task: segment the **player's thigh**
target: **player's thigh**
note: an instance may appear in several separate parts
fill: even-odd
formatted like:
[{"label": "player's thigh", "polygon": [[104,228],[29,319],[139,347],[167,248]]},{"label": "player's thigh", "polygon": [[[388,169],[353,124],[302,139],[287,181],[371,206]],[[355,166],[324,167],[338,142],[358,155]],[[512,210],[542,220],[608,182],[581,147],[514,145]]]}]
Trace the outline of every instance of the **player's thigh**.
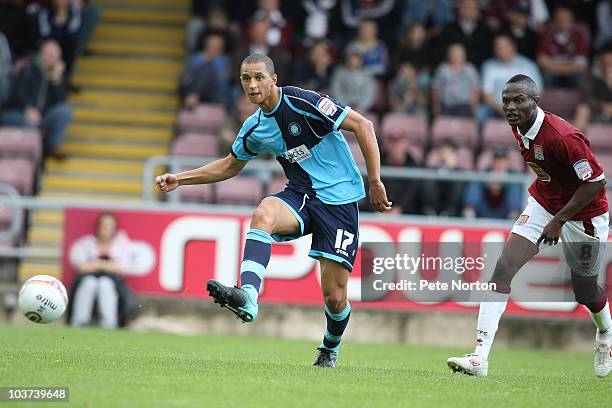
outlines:
[{"label": "player's thigh", "polygon": [[563,227],[561,234],[561,239],[563,247],[563,257],[566,271],[570,270],[575,274],[582,276],[593,276],[599,273],[604,254],[609,232],[609,215],[606,213],[588,220],[582,221],[569,221]]},{"label": "player's thigh", "polygon": [[537,242],[543,231],[545,226],[549,223],[553,216],[544,209],[533,197],[529,197],[527,205],[515,222],[511,232],[512,233],[519,235],[530,241],[535,245]]},{"label": "player's thigh", "polygon": [[261,229],[271,234],[276,234],[287,235],[300,233],[301,229],[300,223],[294,214],[284,202],[275,199],[267,198],[262,201],[254,212],[251,222],[251,228]]}]

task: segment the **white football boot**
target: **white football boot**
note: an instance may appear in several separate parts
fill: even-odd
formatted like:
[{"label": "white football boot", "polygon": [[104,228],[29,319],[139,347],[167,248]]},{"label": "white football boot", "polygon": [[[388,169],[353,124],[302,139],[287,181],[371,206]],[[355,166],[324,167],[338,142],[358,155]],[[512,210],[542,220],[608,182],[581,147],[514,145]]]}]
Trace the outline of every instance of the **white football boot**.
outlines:
[{"label": "white football boot", "polygon": [[488,372],[488,361],[482,360],[478,355],[474,354],[467,354],[462,357],[453,357],[448,359],[447,362],[448,367],[454,372],[458,372],[469,375],[482,377],[487,376]]},{"label": "white football boot", "polygon": [[595,347],[594,370],[595,375],[602,378],[608,376],[612,370],[612,333],[607,335],[605,337],[598,332],[596,336]]}]

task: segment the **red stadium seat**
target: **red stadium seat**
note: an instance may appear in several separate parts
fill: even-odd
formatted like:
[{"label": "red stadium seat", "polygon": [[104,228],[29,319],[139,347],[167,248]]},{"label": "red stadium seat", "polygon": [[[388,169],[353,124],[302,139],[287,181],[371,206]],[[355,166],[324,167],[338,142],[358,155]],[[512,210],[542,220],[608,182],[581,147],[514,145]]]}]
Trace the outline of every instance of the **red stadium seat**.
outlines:
[{"label": "red stadium seat", "polygon": [[35,168],[30,160],[23,158],[0,158],[0,183],[6,183],[11,185],[17,189],[21,195],[31,195],[33,187]]},{"label": "red stadium seat", "polygon": [[261,201],[263,192],[263,184],[259,178],[251,176],[238,176],[222,182],[216,186],[216,193],[217,203],[223,204],[256,205]]},{"label": "red stadium seat", "polygon": [[276,177],[273,179],[267,184],[265,193],[267,197],[268,196],[272,195],[284,190],[288,181],[285,177]]},{"label": "red stadium seat", "polygon": [[[465,147],[459,147],[457,152],[458,158],[458,170],[474,170],[474,163],[473,150]],[[441,161],[438,148],[433,148],[427,156],[425,163],[426,167],[431,168],[435,168],[439,166]]]},{"label": "red stadium seat", "polygon": [[[514,150],[510,149],[508,152],[509,165],[511,170],[515,172],[525,172],[525,166],[524,161],[519,151],[515,149]],[[481,171],[485,171],[489,169],[493,161],[494,149],[493,148],[489,149],[485,149],[478,157],[477,162],[476,169]]]},{"label": "red stadium seat", "polygon": [[383,141],[387,139],[390,135],[401,135],[416,145],[424,146],[427,142],[428,138],[428,132],[427,117],[423,115],[411,115],[397,112],[395,113],[390,113],[384,116],[382,122],[382,133]]},{"label": "red stadium seat", "polygon": [[493,148],[503,146],[513,149],[517,148],[517,141],[511,129],[506,120],[494,118],[486,121],[483,130],[483,148]]},{"label": "red stadium seat", "polygon": [[179,113],[178,122],[179,128],[181,132],[191,132],[216,134],[220,127],[226,116],[226,112],[224,106],[220,104],[202,104],[197,106],[194,110],[184,110]]},{"label": "red stadium seat", "polygon": [[580,96],[578,90],[562,88],[547,88],[542,91],[540,105],[543,109],[562,117],[567,120],[571,119],[573,116],[575,108],[580,101]]},{"label": "red stadium seat", "polygon": [[38,163],[42,155],[42,135],[38,130],[34,129],[20,128],[5,127],[0,129],[0,156],[22,157],[31,159],[34,163]]},{"label": "red stadium seat", "polygon": [[206,134],[187,133],[179,136],[173,143],[171,151],[172,155],[185,156],[210,157],[217,157],[219,153],[218,144],[219,144],[217,136]]},{"label": "red stadium seat", "polygon": [[600,151],[612,151],[612,125],[606,124],[595,123],[590,126],[586,134],[590,142],[592,148],[596,153]]},{"label": "red stadium seat", "polygon": [[442,140],[448,139],[452,140],[459,145],[469,148],[473,148],[477,147],[478,141],[476,123],[474,119],[470,118],[443,116],[438,116],[434,121],[432,127],[432,141],[435,147]]},{"label": "red stadium seat", "polygon": [[180,199],[182,202],[203,203],[212,203],[215,201],[214,186],[210,184],[204,184],[200,185],[187,185],[183,186],[179,189],[180,195]]}]

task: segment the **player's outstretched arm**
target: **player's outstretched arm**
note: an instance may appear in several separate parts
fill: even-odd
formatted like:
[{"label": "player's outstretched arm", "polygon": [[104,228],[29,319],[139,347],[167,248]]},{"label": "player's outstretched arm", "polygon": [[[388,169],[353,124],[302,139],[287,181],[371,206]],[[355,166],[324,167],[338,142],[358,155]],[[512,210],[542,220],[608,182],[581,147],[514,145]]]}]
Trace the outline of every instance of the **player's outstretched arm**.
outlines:
[{"label": "player's outstretched arm", "polygon": [[351,110],[340,126],[342,129],[354,132],[356,136],[361,150],[365,159],[370,189],[370,199],[372,206],[376,211],[383,212],[390,210],[392,204],[387,198],[385,188],[380,177],[380,155],[372,122],[355,111]]},{"label": "player's outstretched arm", "polygon": [[204,184],[208,184],[226,180],[239,174],[248,161],[238,160],[233,155],[229,155],[224,158],[220,159],[201,167],[176,174],[167,173],[156,177],[155,182],[162,192],[168,192],[172,191],[181,185]]}]

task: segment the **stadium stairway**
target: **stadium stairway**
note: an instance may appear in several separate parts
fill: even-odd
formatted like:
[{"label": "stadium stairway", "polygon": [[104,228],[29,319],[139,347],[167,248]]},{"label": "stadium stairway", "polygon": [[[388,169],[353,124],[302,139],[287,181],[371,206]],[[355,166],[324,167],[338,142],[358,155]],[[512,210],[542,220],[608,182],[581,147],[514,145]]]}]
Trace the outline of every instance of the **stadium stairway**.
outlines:
[{"label": "stadium stairway", "polygon": [[[88,48],[89,54],[79,59],[71,82],[81,90],[70,97],[74,115],[63,150],[68,157],[63,162],[47,158],[38,197],[57,200],[84,200],[94,202],[137,202],[141,200],[144,163],[150,156],[167,154],[172,137],[177,105],[176,86],[184,58],[184,29],[189,17],[190,0],[95,0],[102,8],[101,18]],[[38,210],[31,213],[28,244],[31,248],[43,248],[61,252],[63,237],[63,212],[54,210]],[[37,274],[61,275],[61,258],[26,258],[20,265],[20,278],[24,279]]]}]

